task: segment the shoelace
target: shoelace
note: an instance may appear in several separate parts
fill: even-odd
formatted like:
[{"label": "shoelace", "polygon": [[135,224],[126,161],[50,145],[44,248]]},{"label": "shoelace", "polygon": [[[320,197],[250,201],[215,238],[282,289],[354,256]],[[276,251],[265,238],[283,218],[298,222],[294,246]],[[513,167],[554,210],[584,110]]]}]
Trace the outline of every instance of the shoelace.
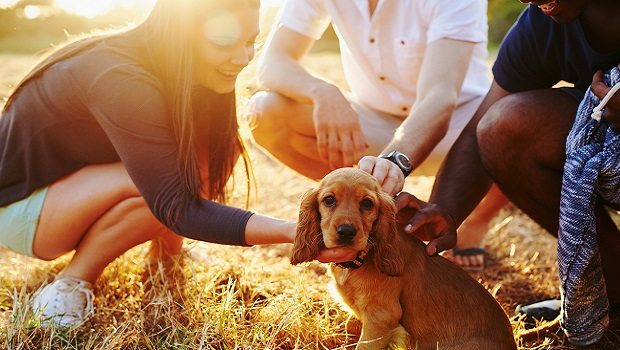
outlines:
[{"label": "shoelace", "polygon": [[[83,310],[81,309],[76,310],[73,308],[70,310],[65,310],[67,314],[74,313],[78,315],[83,318],[93,312],[94,307],[93,302],[94,298],[94,294],[92,290],[85,286],[85,282],[81,280],[69,277],[63,277],[56,286],[57,290],[61,292],[78,293],[82,293],[85,295],[86,303],[85,307],[86,313],[82,314]],[[66,308],[67,305],[63,303]],[[71,282],[64,281],[66,280]]]}]

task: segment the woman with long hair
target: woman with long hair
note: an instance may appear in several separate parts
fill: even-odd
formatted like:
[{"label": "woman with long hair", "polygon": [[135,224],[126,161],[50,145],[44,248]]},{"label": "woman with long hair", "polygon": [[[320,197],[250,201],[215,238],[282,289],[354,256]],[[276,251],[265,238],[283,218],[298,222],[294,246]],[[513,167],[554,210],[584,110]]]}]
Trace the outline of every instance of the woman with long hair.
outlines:
[{"label": "woman with long hair", "polygon": [[33,309],[42,316],[42,323],[63,326],[80,325],[92,312],[92,286],[107,265],[130,248],[148,241],[160,241],[157,250],[165,254],[175,254],[182,248],[182,237],[224,244],[246,246],[257,244],[291,243],[295,232],[295,222],[276,219],[226,205],[225,186],[239,157],[244,157],[248,179],[251,174],[246,150],[238,130],[235,102],[235,83],[237,76],[253,57],[259,28],[259,0],[159,0],[148,17],[135,27],[112,33],[89,36],[62,46],[42,60],[16,87],[7,101],[0,118],[0,243],[16,252],[40,259],[51,260],[74,251],[73,257],[52,283],[39,290],[33,298]]}]

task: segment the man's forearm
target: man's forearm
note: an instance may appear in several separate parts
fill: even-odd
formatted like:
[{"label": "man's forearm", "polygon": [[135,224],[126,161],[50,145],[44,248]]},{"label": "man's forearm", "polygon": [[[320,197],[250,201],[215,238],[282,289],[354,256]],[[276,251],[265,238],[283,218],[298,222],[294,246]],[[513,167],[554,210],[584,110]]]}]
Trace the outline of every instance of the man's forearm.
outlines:
[{"label": "man's forearm", "polygon": [[449,128],[451,117],[456,99],[438,95],[434,97],[430,97],[424,101],[415,105],[411,112],[398,129],[390,142],[384,149],[382,154],[395,150],[405,153],[409,158],[413,169],[416,169],[428,156],[436,146],[445,136]]}]

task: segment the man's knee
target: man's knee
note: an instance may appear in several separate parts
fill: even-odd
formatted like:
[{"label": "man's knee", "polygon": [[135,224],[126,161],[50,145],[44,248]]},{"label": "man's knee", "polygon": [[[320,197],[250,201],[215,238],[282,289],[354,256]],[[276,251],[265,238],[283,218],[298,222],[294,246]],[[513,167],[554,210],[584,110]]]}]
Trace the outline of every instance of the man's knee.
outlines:
[{"label": "man's knee", "polygon": [[256,142],[260,145],[264,147],[268,146],[268,143],[274,140],[275,132],[279,129],[285,127],[278,115],[282,108],[282,97],[275,93],[261,91],[252,97],[248,111],[248,117],[253,136]]},{"label": "man's knee", "polygon": [[527,131],[528,123],[521,112],[522,110],[518,105],[520,101],[512,96],[508,96],[493,104],[480,121],[477,127],[477,136],[481,157],[487,161],[492,161],[495,159],[505,159],[506,156],[514,151],[523,151],[522,147],[526,145],[528,137],[533,136]]}]

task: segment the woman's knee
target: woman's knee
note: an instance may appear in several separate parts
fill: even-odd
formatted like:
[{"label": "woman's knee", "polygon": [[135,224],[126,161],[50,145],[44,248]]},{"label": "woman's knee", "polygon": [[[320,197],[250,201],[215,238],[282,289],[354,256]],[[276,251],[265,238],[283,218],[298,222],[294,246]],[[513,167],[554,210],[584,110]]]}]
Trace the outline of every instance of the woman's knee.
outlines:
[{"label": "woman's knee", "polygon": [[137,195],[124,198],[102,211],[97,211],[98,215],[94,218],[82,221],[78,218],[90,217],[93,213],[84,213],[70,223],[66,220],[59,222],[53,222],[48,219],[40,222],[33,240],[33,252],[36,257],[43,260],[53,260],[75,250],[88,234],[95,234],[120,231],[116,227],[123,227],[127,234],[133,233],[143,235],[145,241],[159,236],[166,230],[165,226],[159,222],[151,212],[142,196]]},{"label": "woman's knee", "polygon": [[114,209],[114,213],[120,216],[118,220],[128,220],[136,223],[137,226],[143,225],[144,226],[152,226],[152,225],[164,227],[151,211],[143,197],[139,196],[132,197],[129,197],[118,203]]}]

